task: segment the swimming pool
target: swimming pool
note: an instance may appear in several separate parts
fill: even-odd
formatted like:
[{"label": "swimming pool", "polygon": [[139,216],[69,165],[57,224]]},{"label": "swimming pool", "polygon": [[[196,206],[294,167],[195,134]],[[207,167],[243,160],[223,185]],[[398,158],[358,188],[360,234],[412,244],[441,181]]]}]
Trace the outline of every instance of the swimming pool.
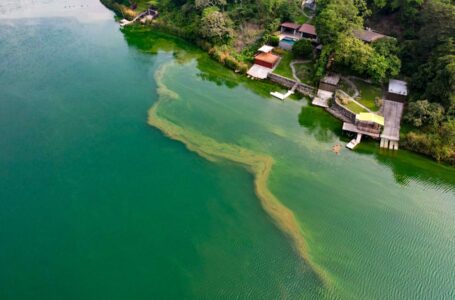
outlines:
[{"label": "swimming pool", "polygon": [[295,40],[291,38],[287,37],[283,38],[280,42],[282,42],[290,45],[293,46],[295,42]]},{"label": "swimming pool", "polygon": [[290,37],[285,37],[279,41],[279,47],[285,50],[290,50],[292,49],[294,44],[296,40]]}]

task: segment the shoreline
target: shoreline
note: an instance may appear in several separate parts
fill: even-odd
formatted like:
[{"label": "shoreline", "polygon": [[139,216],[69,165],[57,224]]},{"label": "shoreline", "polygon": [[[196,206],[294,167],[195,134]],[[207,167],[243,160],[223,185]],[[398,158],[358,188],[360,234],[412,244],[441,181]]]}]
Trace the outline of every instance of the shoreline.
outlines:
[{"label": "shoreline", "polygon": [[330,286],[330,279],[327,271],[312,260],[301,228],[293,212],[281,203],[277,197],[269,190],[267,183],[273,167],[274,161],[271,156],[260,154],[248,149],[235,145],[219,142],[209,137],[186,128],[185,129],[166,119],[159,116],[158,110],[161,103],[165,101],[174,101],[179,99],[179,95],[167,87],[162,81],[166,68],[170,65],[164,64],[155,72],[155,79],[158,87],[157,89],[158,99],[148,111],[148,124],[158,129],[169,138],[183,143],[190,151],[194,152],[210,161],[215,162],[220,160],[224,160],[239,164],[247,169],[254,177],[254,185],[255,193],[261,203],[262,207],[273,220],[275,225],[287,236],[291,239],[293,246],[297,253],[305,262],[325,287]]},{"label": "shoreline", "polygon": [[[240,72],[229,65],[219,60],[217,56],[213,55],[196,40],[177,33],[177,31],[172,31],[170,27],[164,26],[161,24],[154,23],[147,25],[132,25],[135,26],[141,26],[150,29],[155,29],[159,32],[174,37],[179,38],[187,42],[196,47],[205,53],[213,60],[229,70],[233,71],[240,76],[245,74],[242,72]],[[408,144],[405,140],[401,145],[401,149],[411,152],[440,165],[448,167],[453,168],[455,167],[448,162],[444,161],[439,161],[434,158],[425,152],[419,151],[413,148],[408,148]],[[284,86],[267,78],[265,81],[275,85],[280,88],[288,88]],[[325,109],[325,113],[329,114],[334,120],[340,120],[326,110]]]}]

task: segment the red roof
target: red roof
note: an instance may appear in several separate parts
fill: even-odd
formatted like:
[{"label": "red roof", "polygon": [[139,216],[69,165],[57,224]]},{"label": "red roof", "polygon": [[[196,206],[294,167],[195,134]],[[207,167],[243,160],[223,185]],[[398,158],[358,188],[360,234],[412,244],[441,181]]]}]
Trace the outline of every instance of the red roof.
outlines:
[{"label": "red roof", "polygon": [[306,33],[311,35],[315,35],[316,37],[316,30],[314,26],[310,24],[303,24],[299,29],[298,31],[302,33]]},{"label": "red roof", "polygon": [[274,65],[279,59],[280,57],[269,52],[270,53],[261,53],[255,56],[255,59],[261,61],[272,64]]},{"label": "red roof", "polygon": [[293,29],[297,29],[301,26],[300,25],[295,23],[289,22],[285,22],[280,25],[283,27]]}]

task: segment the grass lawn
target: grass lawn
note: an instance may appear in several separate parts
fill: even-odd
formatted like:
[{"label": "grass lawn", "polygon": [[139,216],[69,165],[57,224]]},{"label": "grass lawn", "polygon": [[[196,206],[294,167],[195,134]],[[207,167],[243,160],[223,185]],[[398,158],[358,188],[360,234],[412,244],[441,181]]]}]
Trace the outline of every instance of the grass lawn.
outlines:
[{"label": "grass lawn", "polygon": [[346,107],[356,114],[363,112],[367,112],[366,110],[354,102],[352,101],[350,101],[347,105],[343,105]]},{"label": "grass lawn", "polygon": [[356,85],[359,90],[360,94],[360,96],[357,100],[368,108],[372,110],[377,110],[378,108],[375,103],[375,98],[377,97],[381,97],[382,95],[382,90],[380,86],[375,85],[371,84],[358,80],[353,80],[354,84]]},{"label": "grass lawn", "polygon": [[155,5],[156,7],[157,1],[155,0],[151,0],[153,1],[147,0],[137,0],[135,1],[137,4],[137,9],[136,7],[135,12],[139,13],[145,11],[151,5]]},{"label": "grass lawn", "polygon": [[292,54],[290,51],[286,51],[284,55],[282,55],[281,61],[280,61],[278,66],[276,68],[273,73],[292,79],[293,79],[292,72],[292,70],[290,66],[290,62],[292,61]]},{"label": "grass lawn", "polygon": [[296,16],[295,22],[299,24],[302,24],[307,23],[307,22],[309,18],[306,16],[302,14],[300,14],[297,18]]},{"label": "grass lawn", "polygon": [[314,65],[310,62],[306,63],[295,64],[294,66],[296,70],[296,74],[297,76],[301,81],[301,82],[309,85],[313,85],[312,79],[313,69]]}]

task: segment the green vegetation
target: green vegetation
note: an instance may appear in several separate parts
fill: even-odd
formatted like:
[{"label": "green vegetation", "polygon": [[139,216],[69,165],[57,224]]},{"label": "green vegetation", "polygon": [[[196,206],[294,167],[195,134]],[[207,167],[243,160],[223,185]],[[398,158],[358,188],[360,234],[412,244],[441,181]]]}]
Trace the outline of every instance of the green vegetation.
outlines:
[{"label": "green vegetation", "polygon": [[301,40],[296,41],[292,49],[293,56],[296,58],[311,58],[313,50],[313,46],[311,42],[309,40],[305,39],[301,39]]},{"label": "green vegetation", "polygon": [[360,94],[359,99],[355,99],[368,108],[374,111],[378,109],[379,108],[376,103],[377,98],[381,98],[382,96],[382,90],[380,86],[368,83],[360,80],[354,80],[356,79],[352,80],[358,89]]},{"label": "green vegetation", "polygon": [[[386,83],[388,78],[400,75],[408,81],[411,93],[408,98],[411,103],[404,119],[409,124],[404,124],[408,131],[402,138],[404,147],[455,165],[455,145],[454,141],[455,131],[455,51],[455,5],[453,1],[445,0],[414,0],[394,1],[374,0],[370,1],[360,0],[319,0],[315,23],[319,37],[324,46],[323,50],[316,63],[315,74],[319,79],[328,70],[342,71],[351,74],[368,77],[379,83]],[[387,34],[396,38],[384,38],[370,44],[365,43],[353,37],[353,30],[362,28],[366,24],[374,28],[376,24]],[[361,96],[361,101],[369,108],[373,107],[373,94],[367,88]],[[424,117],[436,106],[440,117],[436,121],[425,125]],[[439,106],[430,105],[439,104],[444,109],[439,111]],[[383,25],[380,20],[387,20]],[[420,121],[423,126],[416,126]]]},{"label": "green vegetation", "polygon": [[308,22],[309,20],[309,19],[306,15],[302,14],[300,15],[295,18],[295,22],[299,24],[303,24]]},{"label": "green vegetation", "polygon": [[314,67],[312,62],[307,62],[309,63],[302,63],[294,64],[294,66],[296,70],[296,74],[299,79],[304,83],[310,85],[314,85],[313,79]]},{"label": "green vegetation", "polygon": [[352,97],[354,95],[355,91],[351,85],[347,83],[344,79],[341,79],[339,83],[338,88],[340,89]]},{"label": "green vegetation", "polygon": [[352,101],[350,101],[346,104],[342,104],[350,110],[356,114],[363,112],[367,112],[363,107],[359,106],[356,102]]},{"label": "green vegetation", "polygon": [[274,73],[278,74],[279,75],[293,79],[292,68],[291,70],[290,64],[293,58],[293,56],[292,52],[288,51],[284,51],[281,60],[278,65],[274,71]]},{"label": "green vegetation", "polygon": [[[385,84],[390,77],[401,77],[408,81],[411,93],[408,98],[410,102],[423,101],[440,105],[443,109],[441,119],[435,124],[416,126],[416,122],[410,121],[415,115],[410,109],[405,120],[412,123],[404,125],[410,130],[402,137],[407,148],[455,164],[455,153],[446,149],[455,149],[453,142],[455,110],[455,4],[450,0],[409,0],[395,1],[373,0],[319,0],[315,17],[311,21],[315,26],[323,48],[313,64],[311,80],[317,81],[329,70],[371,79],[378,85]],[[253,1],[213,0],[165,0],[153,2],[142,0],[101,0],[105,5],[113,10],[120,16],[130,19],[150,4],[156,6],[161,16],[152,24],[162,31],[184,38],[196,44],[225,66],[239,72],[245,72],[252,61],[257,48],[266,42],[276,46],[277,41],[274,35],[282,21],[292,21],[302,23],[307,21],[300,7],[302,1],[292,0]],[[363,42],[354,36],[354,31],[367,26],[377,29],[389,36],[370,43]],[[370,108],[376,108],[374,101],[380,89],[357,82],[361,91],[360,101]],[[292,53],[285,53],[275,73],[292,78],[292,72],[289,64],[292,59]],[[306,82],[309,70],[302,66],[297,72]],[[298,57],[307,57],[307,50],[294,54]]]},{"label": "green vegetation", "polygon": [[453,2],[438,0],[431,0],[420,4],[415,11],[411,10],[407,19],[410,24],[408,32],[403,43],[403,73],[410,78],[411,97],[405,119],[411,127],[410,131],[403,137],[407,147],[430,156],[436,159],[448,162],[455,165],[455,46],[455,6]]},{"label": "green vegetation", "polygon": [[[322,0],[318,2],[318,8],[315,23],[319,38],[324,46],[329,49],[327,53],[319,59],[324,60],[319,68],[335,68],[339,67],[348,68],[354,74],[361,76],[368,76],[380,84],[390,77],[398,75],[400,68],[400,61],[398,57],[398,50],[397,41],[392,38],[385,38],[370,44],[365,43],[354,36],[353,30],[362,29],[364,21],[362,16],[365,12],[364,5],[360,5],[361,0],[357,1],[349,0]],[[323,75],[324,70],[318,72],[319,77]],[[331,60],[327,63],[328,56]],[[359,5],[362,9],[358,9]]]}]

